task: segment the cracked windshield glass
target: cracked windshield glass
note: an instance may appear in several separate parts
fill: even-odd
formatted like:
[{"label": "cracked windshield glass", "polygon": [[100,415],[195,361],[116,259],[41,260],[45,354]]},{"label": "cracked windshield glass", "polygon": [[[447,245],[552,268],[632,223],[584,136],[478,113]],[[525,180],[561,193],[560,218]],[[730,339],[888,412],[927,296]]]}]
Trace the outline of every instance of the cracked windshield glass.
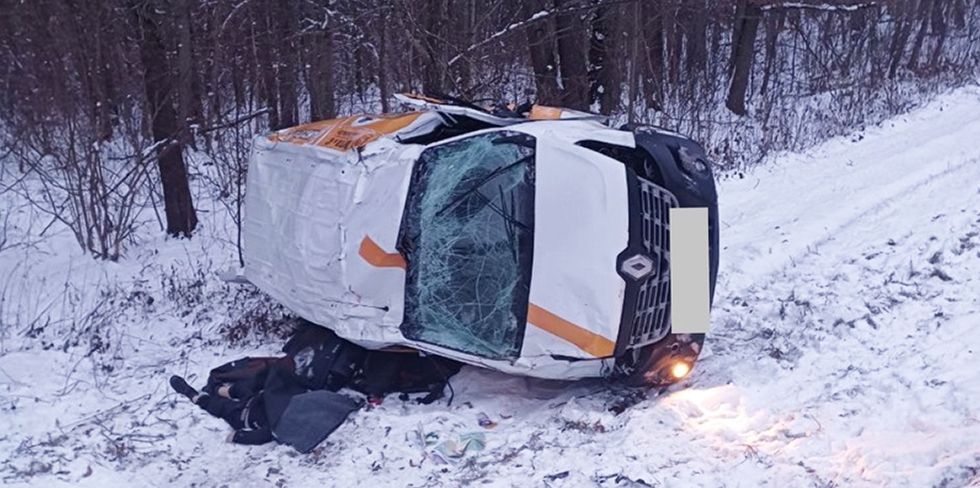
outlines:
[{"label": "cracked windshield glass", "polygon": [[423,153],[413,177],[413,189],[408,202],[403,243],[409,261],[406,291],[406,315],[402,330],[410,338],[493,359],[517,357],[526,317],[530,277],[533,232],[534,176],[534,139],[527,135],[506,131],[495,131],[431,148]]}]

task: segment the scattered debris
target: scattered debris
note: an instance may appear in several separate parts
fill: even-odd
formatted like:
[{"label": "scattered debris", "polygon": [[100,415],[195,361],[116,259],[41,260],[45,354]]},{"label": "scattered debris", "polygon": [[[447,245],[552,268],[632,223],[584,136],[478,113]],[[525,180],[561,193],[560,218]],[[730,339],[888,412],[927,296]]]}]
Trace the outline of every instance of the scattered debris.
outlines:
[{"label": "scattered debris", "polygon": [[497,426],[497,422],[496,422],[489,418],[486,414],[481,412],[478,416],[478,424],[482,427],[489,429],[491,429]]},{"label": "scattered debris", "polygon": [[[481,432],[468,432],[460,435],[456,438],[447,439],[440,442],[433,447],[429,452],[429,454],[435,462],[440,464],[455,463],[459,461],[465,456],[467,452],[477,452],[483,450],[485,446],[485,435]],[[429,443],[429,435],[426,435],[426,442]]]}]

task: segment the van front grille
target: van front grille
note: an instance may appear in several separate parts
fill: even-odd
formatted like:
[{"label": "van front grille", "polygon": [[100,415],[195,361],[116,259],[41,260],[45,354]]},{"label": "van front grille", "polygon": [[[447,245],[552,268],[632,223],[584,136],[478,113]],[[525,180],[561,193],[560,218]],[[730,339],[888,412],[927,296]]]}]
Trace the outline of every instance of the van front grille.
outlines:
[{"label": "van front grille", "polygon": [[676,197],[665,189],[643,178],[638,178],[640,185],[640,217],[643,247],[654,266],[654,270],[640,282],[635,306],[629,347],[640,347],[659,341],[670,331],[670,283],[669,214],[670,208],[679,206]]}]

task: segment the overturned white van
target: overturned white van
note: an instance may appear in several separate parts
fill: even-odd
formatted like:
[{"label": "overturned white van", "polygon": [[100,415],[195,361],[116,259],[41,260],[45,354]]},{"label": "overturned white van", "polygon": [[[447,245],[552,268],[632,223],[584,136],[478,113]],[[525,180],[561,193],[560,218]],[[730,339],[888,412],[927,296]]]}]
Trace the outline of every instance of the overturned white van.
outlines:
[{"label": "overturned white van", "polygon": [[694,363],[705,335],[701,333],[672,333],[671,308],[670,209],[682,207],[706,208],[706,287],[712,295],[718,266],[717,200],[711,170],[701,147],[679,134],[648,127],[610,128],[590,114],[537,106],[487,111],[467,104],[414,96],[401,97],[418,111],[392,115],[361,115],[298,126],[256,139],[248,175],[243,232],[246,278],[299,315],[369,349],[405,346],[500,371],[546,378],[622,377],[643,384],[665,384],[683,377]]}]

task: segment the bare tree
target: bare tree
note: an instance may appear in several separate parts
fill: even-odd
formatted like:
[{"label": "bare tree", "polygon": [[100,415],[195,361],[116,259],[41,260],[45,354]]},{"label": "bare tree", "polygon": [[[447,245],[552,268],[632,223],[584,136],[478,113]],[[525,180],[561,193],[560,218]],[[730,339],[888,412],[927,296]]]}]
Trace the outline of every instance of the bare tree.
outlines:
[{"label": "bare tree", "polygon": [[562,103],[571,108],[582,110],[589,110],[589,79],[587,71],[585,45],[582,26],[575,8],[579,6],[575,0],[556,0],[555,5],[560,12],[556,17],[556,39],[559,56],[559,67],[563,90]]},{"label": "bare tree", "polygon": [[180,127],[174,107],[172,94],[176,92],[168,66],[166,48],[163,39],[161,24],[164,18],[153,4],[141,4],[134,9],[139,23],[141,36],[139,42],[147,104],[158,160],[158,165],[163,191],[168,234],[179,237],[190,237],[198,222],[190,191],[180,135]]},{"label": "bare tree", "polygon": [[555,41],[553,17],[547,7],[549,6],[544,0],[530,0],[524,3],[524,14],[527,19],[536,19],[544,13],[544,18],[529,25],[526,30],[526,39],[533,71],[537,98],[542,104],[560,104],[560,97],[557,78],[558,72],[554,46]]},{"label": "bare tree", "polygon": [[735,22],[731,66],[731,76],[726,105],[732,112],[738,115],[746,115],[746,110],[745,100],[750,76],[755,58],[755,44],[758,27],[762,16],[762,11],[759,5],[752,0],[739,0],[738,15]]},{"label": "bare tree", "polygon": [[617,67],[621,65],[617,61],[611,49],[614,40],[610,39],[612,21],[611,8],[606,5],[599,3],[592,14],[588,56],[589,67],[588,71],[589,83],[589,104],[598,104],[600,112],[607,115],[612,113],[617,107],[620,90],[623,80]]},{"label": "bare tree", "polygon": [[[190,236],[198,222],[191,191],[220,200],[235,223],[239,219],[249,140],[257,134],[343,113],[399,110],[391,94],[403,91],[442,92],[479,103],[532,100],[543,104],[590,108],[635,123],[655,123],[694,135],[727,168],[748,165],[773,149],[795,149],[911,106],[920,95],[975,80],[980,71],[980,3],[963,0],[526,0],[319,0],[315,1],[167,0],[115,0],[80,2],[0,0],[0,159],[5,160],[0,181],[37,178],[46,181],[48,199],[32,192],[33,203],[43,210],[64,212],[58,220],[73,228],[82,247],[103,258],[118,257],[138,220],[149,182],[161,181],[167,233]],[[134,205],[125,215],[116,206]],[[131,183],[145,192],[128,193]]]}]

